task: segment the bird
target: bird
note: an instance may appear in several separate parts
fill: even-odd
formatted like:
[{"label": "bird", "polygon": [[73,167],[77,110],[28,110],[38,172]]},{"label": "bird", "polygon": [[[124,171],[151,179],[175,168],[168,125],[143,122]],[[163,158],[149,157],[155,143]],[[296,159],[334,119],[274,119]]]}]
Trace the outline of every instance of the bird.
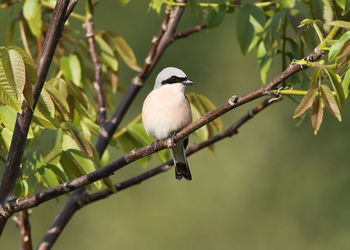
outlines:
[{"label": "bird", "polygon": [[[157,75],[153,90],[148,94],[143,103],[142,112],[142,122],[146,132],[150,136],[155,138],[158,140],[164,139],[174,135],[177,132],[192,122],[192,116],[191,107],[189,102],[185,95],[185,87],[194,84],[181,69],[173,67],[166,67]],[[188,164],[185,152],[188,142],[188,138],[184,138],[177,142],[172,148],[174,165],[175,165],[175,175],[176,179],[180,179],[184,178],[188,180],[192,180],[192,176]]]}]

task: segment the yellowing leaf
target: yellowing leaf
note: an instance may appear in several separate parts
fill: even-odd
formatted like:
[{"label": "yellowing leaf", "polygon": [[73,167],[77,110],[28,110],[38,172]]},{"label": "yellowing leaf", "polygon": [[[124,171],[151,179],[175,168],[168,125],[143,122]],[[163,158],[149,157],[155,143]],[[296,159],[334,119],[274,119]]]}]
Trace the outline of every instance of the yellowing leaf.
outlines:
[{"label": "yellowing leaf", "polygon": [[322,98],[331,114],[333,115],[340,121],[342,120],[340,110],[336,101],[335,97],[334,97],[332,92],[328,86],[326,85],[322,85],[320,89]]},{"label": "yellowing leaf", "polygon": [[300,116],[305,113],[305,111],[311,107],[314,100],[317,94],[318,88],[311,88],[303,98],[300,103],[295,110],[293,116],[293,118],[296,118]]},{"label": "yellowing leaf", "polygon": [[122,36],[116,36],[112,38],[115,43],[115,46],[118,53],[124,61],[130,68],[135,70],[136,71],[140,71],[141,69],[137,62],[134,52]]},{"label": "yellowing leaf", "polygon": [[316,135],[322,123],[323,117],[323,103],[322,99],[318,96],[317,96],[314,101],[312,105],[311,121],[314,133]]}]

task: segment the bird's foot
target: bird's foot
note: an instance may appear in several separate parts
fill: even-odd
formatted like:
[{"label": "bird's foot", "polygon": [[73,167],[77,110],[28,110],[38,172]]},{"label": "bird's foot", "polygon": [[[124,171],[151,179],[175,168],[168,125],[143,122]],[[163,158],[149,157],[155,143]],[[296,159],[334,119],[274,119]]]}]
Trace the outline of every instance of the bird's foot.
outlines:
[{"label": "bird's foot", "polygon": [[175,131],[171,133],[169,139],[167,140],[167,144],[168,148],[174,147],[176,144],[176,139],[175,141],[176,136],[176,132]]},{"label": "bird's foot", "polygon": [[156,151],[158,147],[158,144],[159,140],[155,140],[157,141],[153,141],[151,144],[152,149]]}]

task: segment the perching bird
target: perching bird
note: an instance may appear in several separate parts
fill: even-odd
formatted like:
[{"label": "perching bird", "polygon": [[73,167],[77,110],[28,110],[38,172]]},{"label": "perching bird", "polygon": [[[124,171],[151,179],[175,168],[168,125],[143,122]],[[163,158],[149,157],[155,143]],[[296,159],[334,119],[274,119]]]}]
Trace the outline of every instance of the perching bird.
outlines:
[{"label": "perching bird", "polygon": [[[189,80],[183,71],[174,67],[168,67],[164,69],[157,75],[154,88],[145,99],[142,110],[142,121],[145,129],[148,135],[154,137],[158,140],[167,138],[187,125],[192,122],[192,115],[190,105],[184,93],[185,87],[189,85],[193,85],[193,82]],[[188,180],[192,180],[185,153],[185,148],[188,143],[188,138],[186,138],[181,140],[172,148],[176,179],[182,179],[183,177]]]}]

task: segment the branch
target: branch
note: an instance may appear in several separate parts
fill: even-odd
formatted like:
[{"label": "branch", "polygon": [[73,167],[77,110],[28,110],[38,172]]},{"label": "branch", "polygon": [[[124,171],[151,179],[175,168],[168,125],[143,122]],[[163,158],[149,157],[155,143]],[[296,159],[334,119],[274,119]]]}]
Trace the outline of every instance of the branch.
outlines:
[{"label": "branch", "polygon": [[[127,93],[124,96],[112,117],[111,120],[102,127],[101,132],[96,145],[97,150],[101,156],[105,150],[113,135],[137,95],[143,84],[149,76],[158,61],[165,50],[174,40],[177,26],[184,11],[185,7],[182,6],[178,7],[167,7],[166,9],[164,18],[158,35],[153,38],[150,50],[143,67],[141,71],[132,81]],[[178,2],[185,2],[185,0],[178,0]]]},{"label": "branch", "polygon": [[105,99],[103,94],[102,81],[102,66],[100,62],[98,57],[95,38],[94,23],[92,15],[90,15],[87,20],[84,26],[86,30],[86,36],[88,41],[89,51],[89,52],[91,56],[94,68],[95,75],[95,79],[93,83],[93,85],[97,99],[98,104],[99,124],[102,126],[106,119],[106,106]]},{"label": "branch", "polygon": [[[56,217],[50,228],[41,241],[39,245],[38,249],[42,250],[46,249],[50,249],[67,223],[77,210],[91,203],[108,197],[111,195],[117,193],[107,189],[91,194],[87,194],[85,193],[79,196],[73,196],[61,211],[65,213]],[[238,133],[238,129],[244,124],[251,119],[258,113],[268,107],[273,102],[271,98],[266,100],[250,111],[244,116],[223,132],[207,140],[196,145],[191,146],[186,153],[189,156],[225,138],[230,137]],[[168,170],[173,165],[173,161],[171,160],[166,163],[162,164],[139,175],[122,182],[115,185],[116,190],[121,191],[137,184],[139,184],[143,181]]]},{"label": "branch", "polygon": [[[212,111],[205,114],[198,120],[193,122],[178,132],[174,137],[156,141],[150,145],[133,150],[127,154],[105,166],[92,172],[82,176],[53,187],[51,187],[36,194],[17,199],[13,199],[7,202],[5,207],[7,211],[15,212],[32,207],[36,206],[46,201],[57,197],[63,194],[67,193],[96,181],[107,177],[111,175],[116,171],[139,159],[156,152],[174,146],[172,145],[201,127],[229,111],[234,109],[246,103],[266,95],[270,94],[271,90],[275,88],[284,81],[294,74],[301,70],[306,68],[299,64],[291,63],[287,69],[267,84],[254,91],[247,94],[241,97],[233,96],[224,104]],[[318,48],[309,55],[314,60],[316,60],[323,54]]]},{"label": "branch", "polygon": [[[47,75],[56,47],[61,36],[66,18],[69,14],[67,8],[70,2],[69,0],[60,0],[62,1],[57,1],[55,9],[53,13],[49,28],[45,39],[41,56],[37,65],[38,80],[34,87],[33,95],[34,103],[32,108],[24,101],[22,105],[22,113],[17,115],[14,131],[7,160],[1,181],[0,188],[0,203],[4,204],[12,192],[20,172],[20,164],[22,159],[26,140],[34,109],[37,103]],[[0,235],[6,222],[6,211],[2,211],[0,206]]]},{"label": "branch", "polygon": [[18,222],[17,220],[16,224],[20,231],[20,250],[32,250],[31,230],[31,228],[29,220],[29,214],[28,210],[24,210],[20,212]]},{"label": "branch", "polygon": [[188,36],[203,30],[207,28],[207,23],[203,23],[198,25],[197,25],[190,28],[181,32],[177,32],[174,38],[175,39],[179,39],[188,37]]}]

